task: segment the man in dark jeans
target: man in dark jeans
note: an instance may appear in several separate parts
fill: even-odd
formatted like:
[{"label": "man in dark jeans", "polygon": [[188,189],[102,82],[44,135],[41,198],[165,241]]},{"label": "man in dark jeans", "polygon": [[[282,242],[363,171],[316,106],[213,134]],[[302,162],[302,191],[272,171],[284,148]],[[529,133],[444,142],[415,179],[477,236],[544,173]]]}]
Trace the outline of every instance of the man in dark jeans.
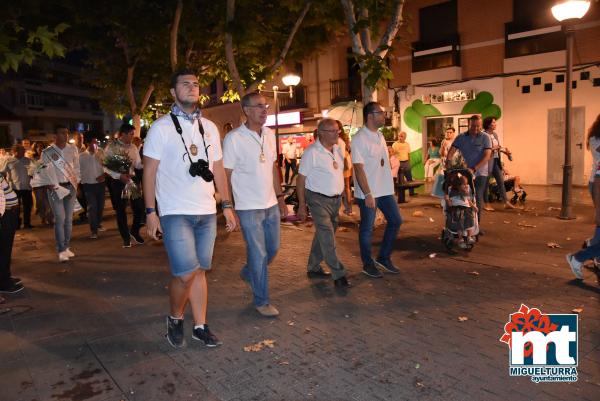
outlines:
[{"label": "man in dark jeans", "polygon": [[[28,173],[28,169],[31,162],[29,158],[25,157],[25,150],[22,145],[18,144],[13,147],[13,153],[14,159],[8,162],[5,171],[10,178],[11,186],[18,198],[19,207],[18,214],[17,230],[23,225],[24,228],[32,228],[31,221],[31,215],[33,203],[32,188],[30,184],[30,178]],[[20,212],[23,212],[23,218],[20,217]]]},{"label": "man in dark jeans", "polygon": [[0,174],[0,203],[5,203],[5,209],[3,213],[0,213],[0,294],[13,294],[21,291],[24,289],[20,279],[11,276],[11,257],[15,234],[18,224],[18,203],[16,194],[11,188],[4,177]]},{"label": "man in dark jeans", "polygon": [[[144,211],[144,202],[142,198],[132,199],[123,199],[122,194],[123,190],[127,184],[133,180],[134,175],[133,170],[142,168],[142,165],[138,150],[135,145],[131,144],[134,134],[134,127],[129,124],[123,124],[119,131],[119,139],[107,147],[106,152],[106,156],[117,154],[126,154],[132,161],[130,172],[122,173],[105,168],[105,170],[113,179],[110,181],[111,189],[110,193],[112,202],[115,207],[119,231],[123,240],[123,248],[130,248],[132,244],[143,244],[144,240],[139,232]],[[133,212],[133,222],[130,229],[128,226],[126,208],[129,201]]]}]

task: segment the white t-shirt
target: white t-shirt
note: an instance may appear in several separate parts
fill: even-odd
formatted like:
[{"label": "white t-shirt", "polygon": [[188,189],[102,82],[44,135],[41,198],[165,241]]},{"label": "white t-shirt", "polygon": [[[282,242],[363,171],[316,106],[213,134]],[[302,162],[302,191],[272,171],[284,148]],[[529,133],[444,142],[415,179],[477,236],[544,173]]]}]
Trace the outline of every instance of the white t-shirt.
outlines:
[{"label": "white t-shirt", "polygon": [[589,145],[593,160],[592,163],[592,169],[589,180],[591,183],[596,175],[600,175],[600,153],[596,150],[600,145],[600,139],[592,136],[589,140]]},{"label": "white t-shirt", "polygon": [[[267,209],[278,203],[273,184],[273,173],[274,163],[277,159],[274,133],[268,127],[263,127],[261,136],[247,128],[245,124],[231,131],[225,136],[223,144],[224,154],[224,168],[232,170],[231,181],[236,210]],[[261,146],[266,161],[260,162]]]},{"label": "white t-shirt", "polygon": [[297,148],[297,144],[294,142],[291,143],[287,142],[283,145],[282,150],[282,152],[285,156],[288,159],[293,160],[291,159],[296,159]]},{"label": "white t-shirt", "polygon": [[81,184],[98,184],[97,177],[101,176],[104,172],[103,166],[101,162],[97,153],[91,154],[87,150],[79,154],[80,165],[81,179]]},{"label": "white t-shirt", "polygon": [[[351,146],[352,160],[352,164],[362,164],[372,196],[375,198],[394,194],[394,187],[386,142],[382,134],[378,132],[374,132],[363,126],[352,138]],[[354,191],[357,198],[364,199],[365,196],[359,185],[355,173],[354,178]],[[383,166],[380,164],[383,159]]]},{"label": "white t-shirt", "polygon": [[192,144],[196,145],[198,152],[196,156],[188,154],[194,162],[200,159],[206,160],[204,146],[208,146],[209,168],[212,172],[214,161],[222,160],[222,154],[219,131],[213,122],[204,118],[200,118],[205,132],[204,138],[205,144],[199,131],[197,121],[193,123],[181,117],[177,117],[181,126],[185,147],[179,135],[169,114],[153,122],[144,143],[144,155],[160,161],[158,168],[156,180],[156,197],[160,215],[203,215],[216,213],[215,189],[213,181],[207,182],[200,176],[192,177],[189,173],[190,162],[187,155]]},{"label": "white t-shirt", "polygon": [[[322,145],[318,139],[317,141],[308,147],[305,151],[300,161],[299,173],[306,177],[306,183],[305,187],[311,191],[319,193],[328,196],[340,195],[344,189],[343,166],[344,160],[344,156],[338,145],[334,145],[331,153]],[[337,165],[337,169],[334,168],[333,163],[334,159]]]}]

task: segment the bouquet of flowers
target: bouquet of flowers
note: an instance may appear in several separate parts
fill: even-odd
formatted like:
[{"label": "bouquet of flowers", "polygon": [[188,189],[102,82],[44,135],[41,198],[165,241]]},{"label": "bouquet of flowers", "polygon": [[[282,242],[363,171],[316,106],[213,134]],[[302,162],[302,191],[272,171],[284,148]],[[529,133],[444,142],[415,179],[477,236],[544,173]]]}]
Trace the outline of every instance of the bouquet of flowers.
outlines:
[{"label": "bouquet of flowers", "polygon": [[[126,152],[120,151],[115,151],[117,152],[111,153],[104,158],[104,166],[110,170],[122,174],[129,174],[132,163],[131,159]],[[141,189],[130,179],[126,184],[121,194],[121,199],[138,199],[142,197]]]},{"label": "bouquet of flowers", "polygon": [[32,160],[27,168],[28,176],[33,177],[34,177],[47,167],[46,164],[43,163],[41,159],[39,160]]}]

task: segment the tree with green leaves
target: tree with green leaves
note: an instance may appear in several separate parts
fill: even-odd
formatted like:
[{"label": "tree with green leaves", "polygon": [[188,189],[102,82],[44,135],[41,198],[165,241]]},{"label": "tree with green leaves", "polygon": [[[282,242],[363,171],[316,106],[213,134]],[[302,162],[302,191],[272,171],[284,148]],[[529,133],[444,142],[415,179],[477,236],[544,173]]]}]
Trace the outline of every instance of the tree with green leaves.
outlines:
[{"label": "tree with green leaves", "polygon": [[0,72],[6,73],[10,70],[17,72],[22,64],[31,66],[35,59],[41,57],[55,58],[65,56],[66,49],[64,45],[60,43],[59,38],[64,31],[68,29],[69,25],[63,22],[41,18],[38,14],[40,3],[39,1],[24,0],[24,1],[3,4],[0,13]]},{"label": "tree with green leaves", "polygon": [[[352,44],[353,55],[358,65],[361,76],[363,104],[376,99],[376,90],[394,76],[388,66],[386,59],[403,21],[403,12],[404,0],[340,0],[342,5]],[[385,30],[381,32],[382,22],[388,20]]]}]

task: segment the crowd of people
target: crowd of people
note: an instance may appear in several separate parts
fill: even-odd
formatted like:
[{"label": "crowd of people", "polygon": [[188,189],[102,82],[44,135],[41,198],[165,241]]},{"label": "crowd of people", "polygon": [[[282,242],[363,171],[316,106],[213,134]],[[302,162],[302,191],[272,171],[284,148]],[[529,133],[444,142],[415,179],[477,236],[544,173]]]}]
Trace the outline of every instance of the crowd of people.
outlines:
[{"label": "crowd of people", "polygon": [[[193,71],[181,70],[171,77],[172,109],[152,124],[143,144],[135,143],[134,128],[126,123],[119,129],[118,136],[101,150],[93,137],[85,141],[77,135],[73,144],[68,143],[69,132],[66,127],[56,127],[53,144],[43,149],[33,147],[35,154],[30,160],[25,155],[24,144],[15,146],[12,156],[1,170],[0,213],[0,293],[15,293],[23,290],[23,282],[11,274],[10,263],[15,230],[21,227],[19,205],[23,208],[23,227],[29,227],[33,191],[46,223],[53,223],[58,261],[65,262],[76,256],[70,245],[74,208],[79,203],[86,210],[91,239],[97,239],[102,227],[105,189],[108,189],[124,248],[145,243],[140,228],[145,224],[147,237],[163,241],[170,269],[169,312],[166,317],[166,339],[175,349],[185,345],[184,314],[188,303],[193,316],[192,339],[212,348],[222,344],[207,324],[207,271],[211,269],[217,229],[217,192],[228,232],[241,230],[246,246],[246,262],[240,269],[240,277],[251,288],[255,310],[264,317],[278,316],[279,312],[269,296],[269,267],[280,248],[280,222],[288,213],[274,133],[266,125],[268,102],[261,93],[250,93],[242,97],[241,106],[246,121],[227,133],[222,141],[216,124],[203,117],[198,105],[200,84]],[[326,117],[319,122],[314,143],[305,150],[298,163],[292,141],[283,150],[286,166],[286,182],[297,173],[298,218],[304,222],[310,213],[314,222],[315,232],[306,266],[307,277],[311,279],[331,279],[336,290],[345,291],[351,287],[346,268],[338,256],[335,237],[340,210],[352,214],[351,176],[354,184],[354,200],[361,212],[358,237],[363,273],[372,278],[383,278],[383,273],[398,274],[401,270],[391,261],[394,244],[403,221],[395,197],[394,167],[398,167],[405,179],[410,180],[410,147],[403,132],[390,150],[379,129],[385,124],[385,112],[378,102],[369,102],[363,108],[364,125],[349,141],[340,122]],[[429,164],[449,168],[454,154],[459,151],[474,179],[477,204],[466,204],[481,211],[484,204],[484,192],[490,172],[501,182],[500,152],[511,153],[500,145],[494,131],[495,121],[472,116],[468,131],[454,138],[454,129],[447,128],[445,139],[430,152],[428,160],[441,159]],[[377,209],[385,216],[386,224],[377,254],[373,255],[372,238]],[[457,194],[449,202],[464,200],[469,190],[463,178],[453,183]],[[598,247],[600,235],[598,228],[587,253]],[[575,271],[582,256],[578,254],[568,259]],[[126,206],[132,209],[133,223],[128,225]],[[600,146],[593,145],[600,159]],[[473,232],[469,232],[467,241],[473,241]]]}]

